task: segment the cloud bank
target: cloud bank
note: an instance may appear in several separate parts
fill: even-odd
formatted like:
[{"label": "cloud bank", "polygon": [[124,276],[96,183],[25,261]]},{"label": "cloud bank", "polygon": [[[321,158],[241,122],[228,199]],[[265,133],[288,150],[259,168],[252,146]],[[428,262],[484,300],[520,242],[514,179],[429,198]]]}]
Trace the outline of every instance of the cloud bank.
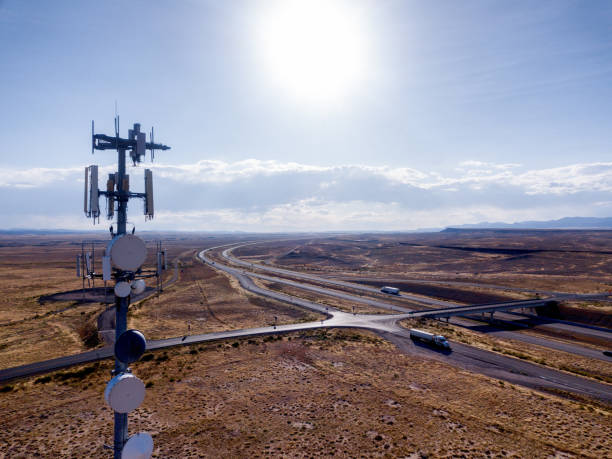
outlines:
[{"label": "cloud bank", "polygon": [[[612,216],[612,162],[581,163],[546,169],[526,170],[519,164],[496,164],[477,161],[463,161],[450,173],[417,170],[409,167],[376,166],[354,164],[327,166],[249,159],[235,162],[203,160],[193,164],[176,165],[159,163],[129,169],[133,191],[142,191],[142,171],[146,166],[154,170],[157,215],[152,223],[142,224],[140,203],[130,204],[130,219],[144,229],[275,231],[384,230],[410,230],[491,221],[549,220],[570,216]],[[87,228],[91,223],[81,216],[83,176],[82,167],[17,169],[0,167],[1,227]],[[113,170],[104,167],[100,177]]]}]

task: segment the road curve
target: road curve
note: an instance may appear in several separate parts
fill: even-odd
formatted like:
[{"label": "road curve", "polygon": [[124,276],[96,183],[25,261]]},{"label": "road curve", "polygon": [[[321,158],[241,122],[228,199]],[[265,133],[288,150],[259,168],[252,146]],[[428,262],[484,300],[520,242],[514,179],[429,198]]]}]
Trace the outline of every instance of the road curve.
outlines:
[{"label": "road curve", "polygon": [[[343,299],[356,303],[365,304],[382,309],[406,313],[408,315],[397,319],[403,319],[421,316],[426,316],[431,312],[437,310],[417,311],[392,304],[382,300],[367,298],[318,286],[296,282],[288,279],[268,276],[263,274],[250,272],[224,265],[215,265],[214,261],[206,257],[205,253],[211,250],[233,245],[222,252],[222,256],[235,264],[245,267],[253,266],[231,255],[231,250],[246,244],[228,244],[200,252],[199,257],[210,265],[224,270],[233,276],[240,277],[249,276],[283,284],[324,295]],[[500,329],[490,325],[480,331],[507,339],[511,339],[585,357],[608,362],[612,361],[609,357],[604,356],[600,350],[576,344],[559,341],[549,338]],[[347,282],[331,280],[321,277],[268,266],[255,265],[257,269],[263,270],[284,275],[293,275],[297,278],[331,285],[353,288],[357,290],[376,294],[382,296],[378,290],[371,287],[356,285]],[[609,340],[612,347],[612,332],[600,329],[592,329],[587,327],[587,333],[596,337]],[[435,305],[444,304],[438,311],[452,311],[467,306],[443,301],[433,300]],[[450,319],[450,323],[466,328],[471,329],[475,328],[474,322],[458,317]],[[528,305],[533,302],[539,303],[543,300],[526,300],[513,303]],[[567,327],[569,331],[575,331],[571,324],[555,324],[556,328]],[[475,312],[489,309],[484,305],[474,306]],[[260,294],[267,294],[268,290],[256,292]],[[552,298],[561,300],[566,293],[558,297]],[[586,333],[581,327],[581,332]]]},{"label": "road curve", "polygon": [[[397,321],[404,315],[371,315],[347,313],[303,299],[261,288],[254,284],[251,279],[240,270],[214,262],[206,257],[205,253],[208,249],[199,253],[199,258],[217,268],[237,277],[243,288],[271,298],[318,312],[326,315],[327,319],[307,323],[282,325],[178,337],[147,342],[147,349],[151,350],[223,339],[283,333],[320,328],[358,328],[370,330],[395,343],[402,352],[424,356],[444,361],[456,366],[538,390],[553,390],[575,393],[595,398],[612,405],[612,386],[502,355],[454,342],[452,351],[444,353],[428,347],[419,345],[410,340],[407,330],[397,325]],[[86,363],[113,357],[113,351],[111,347],[101,349],[8,369],[0,370],[0,382],[4,382],[12,379],[44,373],[79,364]]]},{"label": "road curve", "polygon": [[[595,398],[612,404],[612,385],[601,383],[539,365],[459,343],[452,342],[452,352],[444,353],[428,347],[415,344],[409,337],[409,331],[397,325],[397,321],[407,316],[407,314],[383,315],[349,314],[330,307],[325,307],[325,313],[331,315],[330,319],[319,323],[302,324],[309,328],[324,327],[362,328],[374,331],[397,345],[400,350],[407,353],[425,355],[471,371],[539,390],[549,389],[577,393]],[[252,287],[256,288],[252,292],[321,312],[323,307],[316,303],[259,287],[249,282],[247,274],[242,270],[215,262],[206,256],[206,252],[216,248],[210,248],[199,253],[198,257],[203,261],[238,278],[242,286],[248,290]],[[290,330],[300,330],[291,326]]]}]

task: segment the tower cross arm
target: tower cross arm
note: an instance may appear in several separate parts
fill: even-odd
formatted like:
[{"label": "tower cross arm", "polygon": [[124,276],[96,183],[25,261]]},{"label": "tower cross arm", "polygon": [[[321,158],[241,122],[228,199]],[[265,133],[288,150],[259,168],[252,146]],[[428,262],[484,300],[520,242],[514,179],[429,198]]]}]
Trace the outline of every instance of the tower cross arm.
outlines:
[{"label": "tower cross arm", "polygon": [[172,148],[168,146],[163,144],[160,144],[148,142],[146,144],[146,149],[151,150],[168,150]]},{"label": "tower cross arm", "polygon": [[[115,150],[119,149],[130,150],[134,150],[137,145],[137,141],[134,139],[128,139],[110,136],[103,134],[94,134],[93,137],[94,142],[93,145],[94,149],[101,150],[111,149]],[[147,142],[145,144],[145,149],[150,150],[170,150],[169,146],[162,144]]]},{"label": "tower cross arm", "polygon": [[127,139],[105,135],[106,134],[96,134],[92,136],[94,141],[93,143],[93,147],[98,150],[102,150],[111,149],[115,150],[120,149],[125,149],[125,150],[133,148],[136,144],[135,140]]}]

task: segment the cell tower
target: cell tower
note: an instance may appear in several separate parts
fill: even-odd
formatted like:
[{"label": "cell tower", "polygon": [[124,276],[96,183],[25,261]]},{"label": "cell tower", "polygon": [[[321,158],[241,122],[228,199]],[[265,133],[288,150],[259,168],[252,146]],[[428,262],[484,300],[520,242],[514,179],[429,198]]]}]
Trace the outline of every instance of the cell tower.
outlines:
[{"label": "cell tower", "polygon": [[[152,171],[145,168],[145,193],[130,192],[129,177],[126,173],[126,153],[136,166],[144,159],[147,149],[153,161],[155,150],[169,150],[169,146],[154,143],[153,128],[150,135],[150,142],[146,142],[146,134],[140,131],[140,124],[135,124],[128,132],[128,138],[120,138],[119,133],[119,117],[115,116],[115,137],[95,133],[92,120],[92,154],[97,150],[115,150],[118,154],[118,170],[109,175],[105,191],[98,188],[98,166],[94,165],[85,168],[84,210],[87,217],[99,221],[100,214],[99,197],[104,196],[107,201],[107,217],[112,220],[117,213],[116,232],[111,228],[111,239],[102,258],[102,277],[104,281],[114,280],[116,319],[115,342],[115,365],[112,378],[105,389],[105,399],[114,411],[114,458],[149,458],[153,450],[153,442],[149,433],[139,433],[128,438],[128,413],[138,407],[144,398],[144,383],[130,372],[128,365],[138,360],[146,350],[146,341],[142,333],[135,330],[127,330],[127,314],[131,293],[141,293],[145,288],[144,277],[151,277],[141,269],[146,257],[146,246],[142,239],[126,232],[128,202],[130,198],[143,198],[145,202],[145,219],[152,219],[154,215]],[[161,262],[160,247],[158,247],[157,262],[159,275]]]}]

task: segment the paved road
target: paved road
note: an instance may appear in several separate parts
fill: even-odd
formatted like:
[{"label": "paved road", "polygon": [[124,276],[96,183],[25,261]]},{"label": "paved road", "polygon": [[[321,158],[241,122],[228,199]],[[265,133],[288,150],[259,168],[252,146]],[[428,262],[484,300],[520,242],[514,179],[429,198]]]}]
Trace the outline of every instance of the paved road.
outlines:
[{"label": "paved road", "polygon": [[[497,290],[510,292],[527,293],[551,296],[557,296],[563,293],[546,290],[531,289],[498,285],[485,283],[478,283],[467,281],[446,281],[442,280],[412,279],[398,279],[386,278],[382,279],[372,278],[355,277],[350,279],[350,282],[369,281],[378,281],[385,284],[391,285],[395,282],[407,282],[431,285],[441,285],[459,287],[466,287],[485,288],[493,290]],[[349,280],[346,276],[343,280]]]},{"label": "paved road", "polygon": [[[242,270],[216,263],[206,257],[205,251],[200,252],[199,257],[219,269],[223,270],[236,277],[244,288],[261,295],[318,312],[326,315],[327,319],[315,322],[248,329],[179,337],[148,342],[147,347],[150,350],[222,339],[281,333],[319,328],[360,328],[374,331],[393,342],[404,352],[423,355],[445,361],[454,365],[518,384],[537,389],[553,389],[581,394],[593,397],[612,405],[612,386],[547,368],[527,362],[453,342],[451,352],[443,352],[416,344],[409,339],[408,331],[397,325],[397,321],[406,314],[391,315],[381,314],[372,315],[347,313],[296,297],[258,287]],[[108,347],[93,351],[9,369],[0,370],[0,381],[38,374],[70,366],[112,357],[112,348]]]},{"label": "paved road", "polygon": [[[343,299],[356,303],[366,304],[375,307],[409,314],[405,318],[414,317],[418,312],[383,301],[354,295],[309,284],[300,283],[284,278],[273,277],[223,265],[216,266],[239,278],[247,276],[276,282],[320,294]],[[553,349],[608,362],[612,361],[599,350],[573,343],[568,343],[547,338],[529,335],[513,331],[501,330],[493,326],[481,326],[478,331],[497,336]],[[452,318],[449,323],[467,328],[475,329],[474,322],[460,318]],[[612,348],[612,332],[608,331],[587,329],[587,332],[610,341]],[[231,256],[230,251],[236,248],[235,245],[229,249],[224,250],[222,255],[241,266],[250,267],[250,264]],[[455,310],[452,308],[465,308],[465,305],[448,302],[441,302],[447,306],[438,310]],[[300,273],[295,277],[320,280],[324,283],[327,279]],[[280,271],[286,276],[293,271],[269,267],[262,268],[275,272]],[[201,253],[200,258],[213,266],[215,262]],[[379,290],[368,287],[364,287],[357,290],[367,290],[380,294]],[[269,290],[259,289],[256,293],[266,295]],[[351,288],[352,284],[344,283]],[[570,331],[575,331],[569,325]],[[584,327],[580,327],[582,333]]]},{"label": "paved road", "polygon": [[[310,301],[258,287],[249,280],[250,273],[246,274],[243,270],[214,262],[205,255],[211,249],[200,252],[199,256],[203,261],[236,277],[245,289],[285,302],[328,314],[331,318],[320,323],[303,324],[304,328],[299,325],[284,326],[281,331],[289,331],[318,327],[332,327],[361,328],[375,331],[397,345],[403,352],[422,354],[447,362],[466,369],[536,389],[553,389],[583,394],[608,402],[612,402],[612,386],[558,371],[535,364],[454,342],[450,353],[441,352],[426,346],[421,346],[410,340],[408,331],[397,325],[397,321],[411,314],[385,315],[381,314],[373,315],[346,313],[331,307],[325,307]],[[274,279],[275,281],[292,282],[285,279]],[[534,339],[540,344],[541,339]]]},{"label": "paved road", "polygon": [[[233,244],[222,252],[222,256],[229,261],[237,265],[303,280],[316,283],[350,289],[354,291],[361,291],[371,295],[388,297],[375,288],[358,284],[342,281],[265,265],[248,263],[233,256],[231,252],[241,246],[250,245],[255,243]],[[612,348],[612,331],[604,329],[580,324],[548,320],[540,318],[539,323],[546,327],[555,330],[593,337],[610,342]],[[610,297],[606,293],[586,294],[576,294],[556,292],[548,292],[555,294],[546,300],[562,301],[567,300],[606,300]],[[462,307],[466,305],[446,301],[433,299],[403,293],[398,297],[411,301],[436,306],[441,309]],[[407,308],[403,309],[390,303],[377,301],[375,304],[369,303],[378,307],[406,312],[412,311]],[[509,312],[496,313],[501,318],[509,320],[516,320],[517,316]],[[551,348],[562,350],[555,343],[555,341],[544,339],[540,341],[541,346],[548,341]],[[587,349],[576,345],[577,355],[594,356],[592,352],[581,352],[578,348]],[[452,323],[462,326],[470,325],[470,323],[455,318]],[[472,283],[471,286],[486,288],[487,284]],[[515,339],[522,340],[519,333],[515,333]],[[353,297],[352,301],[359,302],[358,297]],[[275,282],[282,282],[280,278],[275,278]],[[257,277],[252,272],[248,274]]]}]

